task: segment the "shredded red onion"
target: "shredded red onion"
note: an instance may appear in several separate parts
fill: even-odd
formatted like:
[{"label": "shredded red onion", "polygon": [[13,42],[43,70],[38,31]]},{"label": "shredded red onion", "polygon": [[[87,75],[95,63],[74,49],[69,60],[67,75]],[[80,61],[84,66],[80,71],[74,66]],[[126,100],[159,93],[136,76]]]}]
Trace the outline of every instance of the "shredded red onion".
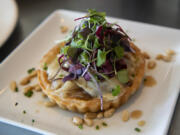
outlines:
[{"label": "shredded red onion", "polygon": [[85,17],[80,17],[73,20],[75,21],[79,20],[90,17],[88,16],[83,16]]}]

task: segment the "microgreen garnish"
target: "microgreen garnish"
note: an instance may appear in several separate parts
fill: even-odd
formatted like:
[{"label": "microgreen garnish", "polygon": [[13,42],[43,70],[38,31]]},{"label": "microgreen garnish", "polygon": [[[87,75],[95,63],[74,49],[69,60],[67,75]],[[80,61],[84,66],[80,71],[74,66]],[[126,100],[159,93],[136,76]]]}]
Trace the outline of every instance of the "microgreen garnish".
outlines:
[{"label": "microgreen garnish", "polygon": [[96,130],[99,130],[100,129],[99,125],[96,125]]},{"label": "microgreen garnish", "polygon": [[81,124],[77,127],[79,127],[79,129],[83,129],[83,125]]},{"label": "microgreen garnish", "polygon": [[127,83],[129,80],[128,73],[127,69],[122,69],[124,70],[121,70],[117,72],[118,78],[121,83]]},{"label": "microgreen garnish", "polygon": [[[75,19],[75,21],[79,20],[81,21],[79,25],[75,27],[75,28],[71,34],[66,40],[65,46],[61,48],[60,55],[58,61],[60,68],[70,73],[61,80],[63,81],[74,80],[80,78],[78,77],[83,77],[87,81],[92,81],[96,86],[99,94],[101,105],[101,109],[103,109],[103,98],[99,83],[112,77],[117,76],[120,82],[124,84],[129,81],[126,61],[124,60],[124,56],[125,52],[129,52],[134,53],[134,51],[131,47],[129,41],[131,40],[129,37],[118,24],[112,23],[108,23],[105,18],[106,14],[103,12],[98,12],[93,9],[89,9],[88,14],[82,17]],[[115,87],[112,93],[114,95],[118,95],[120,92],[120,87]],[[51,80],[58,79],[62,77],[60,75],[59,78],[54,78],[58,75],[59,69],[55,76]],[[65,63],[69,63],[69,67],[64,67]],[[44,70],[47,70],[47,64],[44,68]]]},{"label": "microgreen garnish", "polygon": [[112,90],[112,95],[114,96],[118,96],[121,91],[120,86],[118,85],[113,89]]},{"label": "microgreen garnish", "polygon": [[33,95],[33,91],[31,90],[30,90],[25,93],[23,94],[27,97],[31,97]]},{"label": "microgreen garnish", "polygon": [[141,132],[141,129],[137,128],[133,129],[137,132]]},{"label": "microgreen garnish", "polygon": [[31,68],[30,70],[29,68],[27,72],[30,74],[35,70],[35,68]]},{"label": "microgreen garnish", "polygon": [[120,46],[116,46],[114,49],[114,50],[116,54],[117,58],[122,58],[124,54],[124,49]]},{"label": "microgreen garnish", "polygon": [[101,65],[105,63],[106,59],[106,54],[108,54],[104,51],[100,51],[102,50],[98,49],[97,60],[97,66],[100,67]]},{"label": "microgreen garnish", "polygon": [[36,120],[32,119],[32,123],[36,122],[34,121]]},{"label": "microgreen garnish", "polygon": [[48,64],[44,63],[43,69],[46,70],[48,69],[47,65]]},{"label": "microgreen garnish", "polygon": [[59,77],[60,78],[64,78],[64,75],[60,74]]},{"label": "microgreen garnish", "polygon": [[103,126],[107,126],[107,123],[103,122],[102,123]]}]

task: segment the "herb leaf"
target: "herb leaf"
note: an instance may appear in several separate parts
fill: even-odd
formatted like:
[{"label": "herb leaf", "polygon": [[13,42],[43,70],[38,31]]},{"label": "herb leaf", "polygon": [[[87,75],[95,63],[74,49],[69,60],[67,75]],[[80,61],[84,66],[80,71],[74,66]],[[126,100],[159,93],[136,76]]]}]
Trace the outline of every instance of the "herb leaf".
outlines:
[{"label": "herb leaf", "polygon": [[62,54],[67,55],[67,52],[70,46],[65,46],[61,48],[61,53],[64,53]]},{"label": "herb leaf", "polygon": [[47,65],[48,64],[44,63],[43,69],[46,70],[48,69]]},{"label": "herb leaf", "polygon": [[114,49],[115,53],[117,57],[118,59],[119,57],[119,59],[123,57],[124,53],[124,49],[120,46],[116,46]]},{"label": "herb leaf", "polygon": [[133,129],[137,132],[141,132],[141,129],[137,128]]},{"label": "herb leaf", "polygon": [[96,125],[96,130],[99,130],[100,129],[99,125]]},{"label": "herb leaf", "polygon": [[120,86],[118,85],[113,89],[112,90],[112,95],[115,96],[119,95],[119,94],[121,91]]},{"label": "herb leaf", "polygon": [[106,59],[106,54],[108,54],[104,51],[100,51],[102,50],[98,49],[97,58],[97,66],[99,67],[103,64],[105,63]]},{"label": "herb leaf", "polygon": [[30,90],[25,93],[23,94],[27,97],[31,97],[33,95],[33,91],[31,90]]},{"label": "herb leaf", "polygon": [[119,71],[118,70],[117,74],[119,81],[124,84],[125,82],[126,84],[129,80],[128,73],[127,69],[123,69]]},{"label": "herb leaf", "polygon": [[80,62],[84,64],[88,64],[90,62],[88,54],[87,54],[85,51],[81,53],[80,58]]},{"label": "herb leaf", "polygon": [[79,129],[83,129],[83,125],[81,124],[77,127],[79,127]]},{"label": "herb leaf", "polygon": [[35,69],[36,68],[32,68],[27,71],[29,74],[33,72]]},{"label": "herb leaf", "polygon": [[94,43],[94,48],[99,48],[100,46],[99,42],[97,37],[96,36]]},{"label": "herb leaf", "polygon": [[102,123],[103,126],[107,126],[107,123],[103,122]]}]

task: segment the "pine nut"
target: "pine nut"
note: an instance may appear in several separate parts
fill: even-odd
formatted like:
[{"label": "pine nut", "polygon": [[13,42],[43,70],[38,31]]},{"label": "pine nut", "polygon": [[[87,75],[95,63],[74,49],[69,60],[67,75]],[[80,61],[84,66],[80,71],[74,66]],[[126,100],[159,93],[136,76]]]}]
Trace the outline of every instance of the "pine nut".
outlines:
[{"label": "pine nut", "polygon": [[87,126],[93,126],[93,120],[92,119],[84,118],[84,121]]},{"label": "pine nut", "polygon": [[147,123],[143,120],[142,120],[138,122],[139,127],[140,126],[143,126]]},{"label": "pine nut", "polygon": [[156,66],[156,62],[154,61],[149,61],[148,64],[148,69],[154,69]]},{"label": "pine nut", "polygon": [[170,62],[172,58],[171,56],[164,56],[163,59],[163,61],[168,62]]},{"label": "pine nut", "polygon": [[130,116],[128,111],[126,110],[125,109],[122,113],[122,120],[125,122],[129,120],[129,116]]},{"label": "pine nut", "polygon": [[107,118],[112,116],[115,111],[115,109],[113,108],[110,109],[104,112],[104,117]]},{"label": "pine nut", "polygon": [[10,88],[12,91],[16,91],[17,87],[15,80],[14,82],[13,80],[10,84]]},{"label": "pine nut", "polygon": [[20,82],[21,85],[25,85],[29,83],[31,79],[37,76],[37,71],[35,69],[32,73],[22,79]]},{"label": "pine nut", "polygon": [[29,83],[30,81],[29,77],[24,77],[26,78],[23,78],[20,82],[21,85],[25,85]]},{"label": "pine nut", "polygon": [[142,111],[140,110],[133,110],[135,111],[131,112],[131,118],[136,119],[140,118],[142,115]]},{"label": "pine nut", "polygon": [[103,112],[101,112],[97,114],[97,118],[99,119],[103,118]]},{"label": "pine nut", "polygon": [[23,92],[26,93],[29,91],[31,91],[33,88],[33,86],[29,86],[25,87]]},{"label": "pine nut", "polygon": [[157,60],[162,60],[164,57],[164,55],[160,54],[159,53],[156,57]]},{"label": "pine nut", "polygon": [[175,55],[175,51],[170,49],[169,48],[166,52],[166,53],[168,56],[172,56]]},{"label": "pine nut", "polygon": [[97,115],[96,113],[86,113],[84,116],[85,120],[86,118],[90,119],[94,119],[98,116]]},{"label": "pine nut", "polygon": [[142,53],[145,59],[150,59],[150,57],[148,53],[146,52],[144,52]]},{"label": "pine nut", "polygon": [[83,120],[79,117],[78,116],[74,116],[72,119],[72,121],[75,125],[79,125],[83,124]]},{"label": "pine nut", "polygon": [[62,33],[64,33],[68,31],[68,27],[66,26],[61,26],[60,29]]}]

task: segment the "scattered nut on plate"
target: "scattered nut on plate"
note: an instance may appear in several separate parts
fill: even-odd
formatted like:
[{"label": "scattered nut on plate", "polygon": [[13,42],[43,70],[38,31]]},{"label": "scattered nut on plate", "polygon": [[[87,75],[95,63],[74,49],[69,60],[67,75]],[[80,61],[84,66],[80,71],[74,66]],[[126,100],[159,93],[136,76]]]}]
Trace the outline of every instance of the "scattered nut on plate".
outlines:
[{"label": "scattered nut on plate", "polygon": [[81,117],[75,116],[72,118],[72,122],[76,125],[80,125],[83,124],[83,119],[79,118]]},{"label": "scattered nut on plate", "polygon": [[110,117],[114,114],[115,110],[116,109],[112,108],[110,109],[105,111],[104,114],[105,119],[106,118]]},{"label": "scattered nut on plate", "polygon": [[88,112],[90,113],[85,113],[84,116],[84,118],[93,119],[95,119],[97,117],[97,113]]},{"label": "scattered nut on plate", "polygon": [[93,120],[92,119],[84,118],[84,121],[87,126],[93,126]]},{"label": "scattered nut on plate", "polygon": [[146,52],[144,52],[142,53],[145,59],[150,59],[150,55]]},{"label": "scattered nut on plate", "polygon": [[156,66],[156,62],[152,60],[149,61],[147,67],[148,65],[148,69],[154,69]]},{"label": "scattered nut on plate", "polygon": [[131,118],[135,119],[139,119],[142,115],[143,114],[141,110],[135,110],[131,112]]},{"label": "scattered nut on plate", "polygon": [[138,124],[139,126],[143,126],[147,123],[143,120],[139,121],[138,120]]},{"label": "scattered nut on plate", "polygon": [[124,110],[122,113],[122,120],[125,122],[129,120],[130,115],[128,111],[129,110]]},{"label": "scattered nut on plate", "polygon": [[13,91],[17,92],[18,90],[17,86],[16,81],[11,81],[10,85],[10,89]]}]

